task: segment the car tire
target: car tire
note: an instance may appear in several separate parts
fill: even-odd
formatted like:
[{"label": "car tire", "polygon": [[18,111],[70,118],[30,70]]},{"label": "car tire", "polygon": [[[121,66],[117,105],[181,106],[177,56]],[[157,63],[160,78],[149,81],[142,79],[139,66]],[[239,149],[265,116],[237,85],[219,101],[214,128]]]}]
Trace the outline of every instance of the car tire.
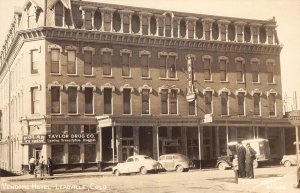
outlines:
[{"label": "car tire", "polygon": [[183,172],[184,170],[183,166],[179,165],[177,165],[176,168],[176,172]]},{"label": "car tire", "polygon": [[255,160],[253,162],[253,168],[258,168],[259,166],[258,162]]},{"label": "car tire", "polygon": [[222,162],[220,164],[219,162],[218,169],[221,170],[226,170],[226,163]]},{"label": "car tire", "polygon": [[121,174],[119,170],[115,170],[114,174],[116,175],[114,176],[120,176]]},{"label": "car tire", "polygon": [[189,170],[189,168],[187,168],[183,170],[185,171],[183,172],[188,172]]},{"label": "car tire", "polygon": [[285,161],[283,165],[285,166],[283,167],[290,167],[292,165],[290,161]]},{"label": "car tire", "polygon": [[140,169],[140,173],[143,175],[147,174],[148,171],[147,170],[145,167],[141,167]]}]

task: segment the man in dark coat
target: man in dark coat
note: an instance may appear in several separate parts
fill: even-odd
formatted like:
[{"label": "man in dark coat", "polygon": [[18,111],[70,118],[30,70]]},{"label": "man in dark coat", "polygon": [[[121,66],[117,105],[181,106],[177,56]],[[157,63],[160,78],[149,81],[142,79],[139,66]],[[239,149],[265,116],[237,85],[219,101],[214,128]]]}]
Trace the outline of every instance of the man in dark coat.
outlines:
[{"label": "man in dark coat", "polygon": [[254,178],[253,163],[253,162],[256,158],[255,157],[256,151],[251,147],[249,143],[247,143],[246,146],[246,157],[245,161],[246,165],[245,163],[246,169],[246,177],[249,178]]},{"label": "man in dark coat", "polygon": [[244,178],[246,177],[245,166],[246,149],[241,143],[240,143],[238,143],[237,146],[237,154],[238,160],[239,176],[240,178]]}]

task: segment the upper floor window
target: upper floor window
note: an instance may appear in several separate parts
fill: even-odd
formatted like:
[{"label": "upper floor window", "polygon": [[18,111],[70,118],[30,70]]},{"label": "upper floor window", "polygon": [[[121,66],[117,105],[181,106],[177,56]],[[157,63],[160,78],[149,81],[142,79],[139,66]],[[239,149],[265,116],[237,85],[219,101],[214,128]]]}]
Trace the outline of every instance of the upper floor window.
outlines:
[{"label": "upper floor window", "polygon": [[168,89],[162,89],[161,92],[161,113],[164,114],[168,114]]},{"label": "upper floor window", "polygon": [[170,96],[170,114],[178,114],[177,105],[178,107],[177,103],[177,99],[178,91],[174,89],[171,89]]},{"label": "upper floor window", "polygon": [[58,86],[54,86],[52,87],[51,88],[51,113],[60,113],[60,92],[61,88]]},{"label": "upper floor window", "polygon": [[267,60],[267,82],[270,83],[274,83],[274,61],[270,60]]},{"label": "upper floor window", "polygon": [[92,75],[93,73],[93,55],[92,51],[85,50],[84,53],[84,75]]},{"label": "upper floor window", "polygon": [[166,14],[165,21],[165,36],[167,37],[171,37],[171,26],[172,18],[170,14],[168,14],[170,13]]},{"label": "upper floor window", "polygon": [[188,102],[189,114],[190,115],[196,115],[196,100],[192,100],[194,101]]},{"label": "upper floor window", "polygon": [[269,116],[276,116],[276,93],[270,93],[268,97],[269,103]]},{"label": "upper floor window", "polygon": [[259,81],[260,83],[259,78],[259,61],[257,60],[253,60],[251,61],[252,73],[252,82],[258,83]]},{"label": "upper floor window", "polygon": [[222,92],[221,95],[221,112],[223,116],[225,116],[229,115],[229,103],[228,92]]},{"label": "upper floor window", "polygon": [[104,114],[112,114],[112,88],[104,88]]},{"label": "upper floor window", "polygon": [[250,30],[252,30],[252,42],[254,43],[258,43],[258,39],[259,29],[258,27],[254,27]]},{"label": "upper floor window", "polygon": [[62,1],[58,1],[55,6],[55,10],[54,8],[55,14],[55,26],[59,26],[61,27],[63,26],[64,16],[64,7],[62,3],[60,2]]},{"label": "upper floor window", "polygon": [[223,59],[220,59],[220,81],[227,81],[227,60]]},{"label": "upper floor window", "polygon": [[168,56],[167,53],[159,53],[160,69],[160,77],[163,78],[175,78],[177,77],[176,68],[176,63],[177,55],[174,53],[170,53]]},{"label": "upper floor window", "polygon": [[141,76],[144,77],[150,77],[149,61],[149,55],[147,54],[141,54],[140,59],[141,57]]},{"label": "upper floor window", "polygon": [[131,114],[131,88],[124,88],[123,91],[123,114]]},{"label": "upper floor window", "polygon": [[211,39],[210,36],[211,36],[210,33],[211,24],[206,22],[204,25],[204,28],[205,40],[210,40]]},{"label": "upper floor window", "polygon": [[164,34],[164,24],[165,26],[164,22],[164,18],[160,17],[158,19],[158,32],[159,36],[163,36]]},{"label": "upper floor window", "polygon": [[85,17],[84,15],[85,19],[84,23],[85,21],[85,29],[87,30],[91,30],[92,28],[92,12],[90,11],[85,11]]},{"label": "upper floor window", "polygon": [[103,73],[104,76],[112,76],[112,52],[110,51],[101,51],[102,57]]},{"label": "upper floor window", "polygon": [[187,25],[188,29],[188,38],[193,39],[194,38],[195,30],[195,25],[193,21],[188,21],[188,27]]},{"label": "upper floor window", "polygon": [[244,82],[245,78],[244,80],[245,76],[245,68],[243,60],[236,60],[236,65],[237,81],[240,82]]},{"label": "upper floor window", "polygon": [[128,15],[124,15],[123,18],[123,32],[125,33],[129,33],[130,29],[129,23],[130,25],[130,20]]},{"label": "upper floor window", "polygon": [[253,110],[254,115],[259,116],[261,115],[260,100],[260,93],[253,93],[253,98],[254,112]]},{"label": "upper floor window", "polygon": [[274,30],[272,28],[268,28],[270,29],[267,29],[268,37],[268,42],[269,44],[273,44]]},{"label": "upper floor window", "polygon": [[38,66],[39,60],[39,54],[37,49],[33,50],[31,50],[31,72],[32,74],[36,74],[38,73],[38,69],[39,65]]},{"label": "upper floor window", "polygon": [[211,114],[212,112],[213,107],[212,106],[213,102],[212,104],[212,91],[206,91],[204,96],[205,104],[205,114]]},{"label": "upper floor window", "polygon": [[142,34],[144,35],[148,35],[149,29],[149,23],[148,16],[142,16]]},{"label": "upper floor window", "polygon": [[40,106],[39,101],[40,97],[39,96],[39,87],[32,87],[31,90],[31,112],[32,114],[36,114],[40,113],[39,108],[39,104]]},{"label": "upper floor window", "polygon": [[106,12],[105,12],[104,15],[104,31],[111,31],[111,21],[112,23],[111,19],[112,21],[111,14]]},{"label": "upper floor window", "polygon": [[93,114],[94,112],[94,103],[93,88],[91,87],[87,87],[84,89],[85,99],[85,114]]},{"label": "upper floor window", "polygon": [[77,87],[69,87],[68,90],[68,113],[77,113]]},{"label": "upper floor window", "polygon": [[67,73],[70,74],[77,74],[76,59],[76,51],[74,50],[67,50]]},{"label": "upper floor window", "polygon": [[226,38],[227,35],[226,30],[227,32],[226,27],[226,25],[225,24],[221,24],[220,28],[221,40],[222,41],[226,41],[227,37]]},{"label": "upper floor window", "polygon": [[211,61],[212,61],[211,57],[207,56],[204,56],[203,58],[204,68],[203,66],[204,70],[203,68],[204,73],[203,71],[204,75],[204,80],[212,80],[211,71]]},{"label": "upper floor window", "polygon": [[239,42],[243,42],[243,26],[238,25],[237,27],[236,25],[237,33],[237,41]]},{"label": "upper floor window", "polygon": [[237,98],[238,100],[237,99],[238,105],[238,115],[243,116],[245,116],[245,93],[243,92],[238,92]]},{"label": "upper floor window", "polygon": [[142,114],[150,114],[150,89],[142,89],[141,96],[142,94]]},{"label": "upper floor window", "polygon": [[60,57],[60,50],[58,49],[51,49],[51,73],[59,73],[60,71],[60,67],[59,63]]},{"label": "upper floor window", "polygon": [[166,66],[167,62],[167,55],[161,55],[159,59],[160,69],[160,77],[162,78],[166,78],[167,76],[166,72],[167,72]]},{"label": "upper floor window", "polygon": [[130,57],[132,54],[132,52],[130,50],[124,49],[120,51],[122,66],[122,76],[126,76],[127,77],[131,76],[130,65]]},{"label": "upper floor window", "polygon": [[168,70],[167,68],[168,73],[168,77],[171,78],[176,78],[176,56],[169,56],[168,59]]}]

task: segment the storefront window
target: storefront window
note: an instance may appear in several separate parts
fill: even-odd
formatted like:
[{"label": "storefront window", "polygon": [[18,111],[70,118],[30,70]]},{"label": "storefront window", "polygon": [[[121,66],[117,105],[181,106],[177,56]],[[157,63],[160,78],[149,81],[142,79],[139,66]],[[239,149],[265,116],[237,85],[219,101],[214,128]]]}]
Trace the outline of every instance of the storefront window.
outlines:
[{"label": "storefront window", "polygon": [[84,151],[85,155],[84,153],[85,157],[84,155],[85,158],[85,162],[96,162],[96,145],[94,144],[87,144],[84,146],[85,152]]},{"label": "storefront window", "polygon": [[71,134],[80,134],[81,132],[81,130],[80,125],[68,125],[68,133]]},{"label": "storefront window", "polygon": [[69,163],[80,163],[80,146],[78,145],[69,145],[69,153],[68,157],[69,159]]},{"label": "storefront window", "polygon": [[52,151],[51,153],[53,162],[56,163],[64,163],[64,145],[53,145],[52,147]]}]

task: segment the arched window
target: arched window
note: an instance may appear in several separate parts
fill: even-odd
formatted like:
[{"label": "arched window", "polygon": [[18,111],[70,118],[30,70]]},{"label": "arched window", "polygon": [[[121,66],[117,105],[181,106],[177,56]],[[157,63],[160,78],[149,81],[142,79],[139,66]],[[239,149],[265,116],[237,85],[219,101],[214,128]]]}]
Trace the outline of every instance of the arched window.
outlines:
[{"label": "arched window", "polygon": [[216,20],[212,25],[212,36],[214,40],[217,40],[219,36],[219,30],[218,25]]},{"label": "arched window", "polygon": [[266,41],[266,31],[265,27],[261,26],[259,30],[259,35],[260,43],[265,43]]},{"label": "arched window", "polygon": [[133,14],[132,17],[132,32],[134,33],[138,33],[140,30],[140,19],[138,15],[137,14]]},{"label": "arched window", "polygon": [[251,32],[249,24],[248,26],[247,24],[244,28],[244,41],[246,42],[250,42],[251,38]]},{"label": "arched window", "polygon": [[152,16],[150,19],[150,33],[154,35],[156,34],[156,29],[157,27],[156,20],[155,16]]},{"label": "arched window", "polygon": [[62,3],[60,2],[62,1],[58,1],[55,6],[55,26],[59,26],[62,27],[63,25],[63,18],[64,8]]},{"label": "arched window", "polygon": [[113,18],[113,28],[116,32],[120,31],[121,27],[121,21],[120,14],[116,11],[115,13],[114,11]]},{"label": "arched window", "polygon": [[186,24],[185,20],[182,19],[180,22],[180,35],[181,37],[185,37],[186,35]]},{"label": "arched window", "polygon": [[234,41],[235,39],[235,28],[234,24],[229,24],[228,29],[228,37],[230,41]]},{"label": "arched window", "polygon": [[203,37],[203,25],[201,21],[202,20],[198,20],[196,23],[196,36],[199,40],[200,39]]},{"label": "arched window", "polygon": [[99,30],[102,26],[102,16],[99,10],[96,10],[94,16],[94,25],[97,30]]},{"label": "arched window", "polygon": [[172,27],[171,29],[171,23],[172,19],[170,14],[166,14],[165,23],[165,36],[167,37],[171,37],[171,31]]}]

